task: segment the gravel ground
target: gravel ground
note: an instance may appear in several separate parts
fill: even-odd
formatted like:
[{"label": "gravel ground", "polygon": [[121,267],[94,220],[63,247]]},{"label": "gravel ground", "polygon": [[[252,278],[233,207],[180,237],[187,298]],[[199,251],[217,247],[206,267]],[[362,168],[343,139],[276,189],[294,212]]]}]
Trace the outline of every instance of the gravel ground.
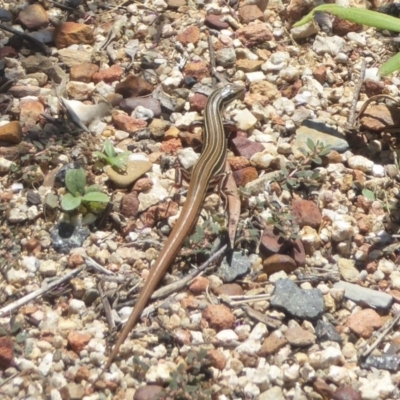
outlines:
[{"label": "gravel ground", "polygon": [[[399,183],[397,132],[400,127],[398,103],[400,80],[397,73],[381,79],[377,73],[379,66],[398,51],[394,35],[350,23],[320,13],[315,23],[292,29],[292,25],[312,9],[312,2],[249,1],[235,2],[168,0],[128,1],[118,4],[72,0],[31,3],[0,1],[0,289],[0,393],[2,399],[148,399],[371,400],[400,398],[400,350]],[[176,164],[190,170],[201,150],[202,115],[208,95],[228,81],[245,86],[244,96],[230,104],[224,114],[228,140],[229,187],[225,203],[217,190],[207,197],[195,231],[189,238],[108,372],[99,374],[149,272],[185,201],[187,183],[175,184]],[[370,9],[371,3],[342,0],[337,4]]]}]

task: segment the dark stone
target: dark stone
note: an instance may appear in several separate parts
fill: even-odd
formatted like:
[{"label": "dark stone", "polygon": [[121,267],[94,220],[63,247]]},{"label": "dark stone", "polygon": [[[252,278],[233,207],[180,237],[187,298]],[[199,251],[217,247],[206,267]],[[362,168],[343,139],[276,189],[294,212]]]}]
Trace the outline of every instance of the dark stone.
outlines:
[{"label": "dark stone", "polygon": [[86,227],[76,227],[69,223],[65,222],[62,222],[55,226],[50,233],[50,236],[52,240],[52,245],[56,252],[64,254],[69,254],[70,250],[81,246],[87,237],[89,236],[90,232]]},{"label": "dark stone", "polygon": [[239,251],[235,251],[224,258],[220,266],[217,271],[217,274],[221,277],[224,282],[231,282],[235,280],[240,276],[244,275],[249,271],[251,264],[250,260],[248,256]]},{"label": "dark stone", "polygon": [[342,342],[342,338],[336,330],[334,326],[328,322],[326,322],[322,320],[318,320],[315,328],[315,332],[319,341],[321,342],[326,341],[332,341],[340,343]]},{"label": "dark stone", "polygon": [[36,205],[41,204],[42,201],[41,198],[40,194],[36,192],[33,190],[28,190],[27,195],[27,201],[28,205]]},{"label": "dark stone", "polygon": [[291,316],[302,319],[313,320],[320,318],[325,311],[324,301],[322,292],[318,289],[300,289],[291,279],[281,279],[276,282],[275,289],[271,301],[271,305],[284,311],[290,314]]}]

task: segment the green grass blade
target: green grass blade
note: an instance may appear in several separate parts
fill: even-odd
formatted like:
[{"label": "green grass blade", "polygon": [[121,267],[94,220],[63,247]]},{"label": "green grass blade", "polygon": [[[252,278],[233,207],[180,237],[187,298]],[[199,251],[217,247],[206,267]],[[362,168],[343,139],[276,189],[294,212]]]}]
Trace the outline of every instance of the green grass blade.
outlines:
[{"label": "green grass blade", "polygon": [[399,53],[392,57],[380,67],[378,71],[379,75],[384,76],[386,76],[400,69],[400,53]]}]

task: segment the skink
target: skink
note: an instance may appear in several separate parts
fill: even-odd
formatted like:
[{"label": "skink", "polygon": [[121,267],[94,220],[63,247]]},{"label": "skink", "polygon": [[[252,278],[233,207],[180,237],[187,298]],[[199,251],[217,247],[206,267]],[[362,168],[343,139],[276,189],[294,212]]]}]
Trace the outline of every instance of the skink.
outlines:
[{"label": "skink", "polygon": [[103,372],[108,369],[119,351],[120,347],[124,342],[138,320],[154,291],[178,253],[186,238],[191,232],[196,223],[203,203],[213,179],[224,173],[227,154],[227,140],[224,133],[222,118],[222,113],[225,106],[243,93],[243,87],[227,83],[225,86],[214,91],[208,99],[205,109],[204,118],[205,124],[204,128],[202,152],[192,171],[188,192],[180,216],[177,221],[148,276],[133,310],[126,324],[121,332],[113,349],[104,367]]}]

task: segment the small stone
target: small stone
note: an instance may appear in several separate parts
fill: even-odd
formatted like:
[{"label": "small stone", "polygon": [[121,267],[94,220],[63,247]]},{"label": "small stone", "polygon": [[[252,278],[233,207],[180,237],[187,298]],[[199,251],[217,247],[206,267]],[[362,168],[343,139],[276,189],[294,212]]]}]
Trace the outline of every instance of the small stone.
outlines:
[{"label": "small stone", "polygon": [[57,26],[54,32],[54,41],[58,49],[64,48],[74,44],[93,44],[94,40],[93,30],[89,25],[81,24],[73,22],[66,22]]},{"label": "small stone", "polygon": [[365,157],[358,155],[354,155],[356,156],[351,156],[347,161],[350,168],[359,170],[363,172],[368,173],[372,172],[372,169],[374,165],[374,162]]},{"label": "small stone", "polygon": [[240,6],[239,12],[239,16],[242,23],[247,24],[258,19],[260,20],[264,20],[264,15],[257,5],[252,4],[248,4],[241,7]]},{"label": "small stone", "polygon": [[79,64],[71,66],[70,71],[70,80],[73,81],[78,81],[88,83],[92,81],[92,78],[95,73],[99,71],[99,66],[95,64],[87,63],[81,63],[83,64]]},{"label": "small stone", "polygon": [[207,15],[204,22],[206,26],[207,26],[213,29],[219,30],[223,29],[227,29],[230,25],[225,21],[223,20],[224,16],[220,15],[208,14],[210,15]]},{"label": "small stone", "polygon": [[196,78],[198,82],[199,81],[209,76],[210,76],[210,72],[206,63],[204,62],[190,62],[185,65],[184,72],[185,77],[190,76]]},{"label": "small stone", "polygon": [[127,187],[144,174],[149,171],[152,167],[152,163],[142,160],[137,160],[133,161],[128,161],[126,168],[125,174],[120,174],[116,171],[110,166],[108,165],[104,167],[104,170],[112,182],[119,187]]},{"label": "small stone", "polygon": [[252,141],[244,137],[239,136],[233,139],[232,138],[233,149],[235,153],[239,156],[245,157],[246,159],[250,160],[253,155],[259,152],[261,152],[266,149],[265,148],[261,143]]},{"label": "small stone", "polygon": [[233,48],[225,48],[218,50],[216,53],[216,63],[219,67],[220,66],[228,68],[231,67],[235,64],[236,60],[236,54]]},{"label": "small stone", "polygon": [[239,170],[237,170],[233,172],[233,176],[238,187],[243,186],[244,186],[248,183],[258,178],[258,175],[257,170],[253,167],[249,166]]},{"label": "small stone", "polygon": [[269,29],[263,24],[255,24],[240,28],[236,31],[236,35],[239,40],[246,46],[250,48],[258,44],[264,43],[273,39],[273,35]]},{"label": "small stone", "polygon": [[237,122],[237,125],[238,129],[245,131],[254,128],[255,124],[257,123],[257,119],[247,108],[236,113],[233,119]]},{"label": "small stone", "polygon": [[312,333],[299,327],[294,327],[292,328],[288,328],[285,333],[285,337],[287,340],[292,346],[303,347],[309,346],[315,343],[316,339],[316,336]]},{"label": "small stone", "polygon": [[137,192],[132,192],[123,196],[122,200],[121,201],[121,214],[127,218],[134,218],[137,216],[139,209],[139,202]]},{"label": "small stone", "polygon": [[75,375],[75,380],[77,383],[81,383],[83,381],[88,381],[90,377],[90,370],[85,366],[81,366],[78,370]]},{"label": "small stone", "polygon": [[226,366],[227,360],[224,354],[219,350],[214,349],[216,350],[209,350],[207,353],[207,357],[213,367],[221,371],[224,370],[225,366]]},{"label": "small stone", "polygon": [[132,113],[137,107],[141,106],[152,111],[155,118],[159,118],[162,112],[161,107],[160,101],[151,97],[144,98],[142,97],[130,97],[122,100],[119,104],[120,108],[124,111],[128,113]]},{"label": "small stone", "polygon": [[6,124],[0,126],[0,141],[12,144],[18,144],[21,142],[22,138],[22,129],[20,123],[17,121],[13,121]]},{"label": "small stone", "polygon": [[20,124],[25,125],[31,126],[35,125],[40,121],[41,115],[44,111],[44,105],[40,101],[29,99],[31,98],[20,99]]},{"label": "small stone", "polygon": [[341,275],[345,281],[350,282],[355,282],[358,280],[359,276],[359,272],[357,268],[355,266],[355,261],[350,259],[340,258],[339,257],[338,263],[338,267]]},{"label": "small stone", "polygon": [[202,313],[203,318],[209,323],[210,327],[218,331],[225,329],[233,328],[235,322],[235,318],[233,314],[229,308],[223,305],[209,305]]},{"label": "small stone", "polygon": [[73,382],[69,382],[68,384],[64,386],[59,390],[59,394],[60,394],[62,399],[72,399],[76,400],[84,398],[85,394],[85,389],[83,386]]},{"label": "small stone", "polygon": [[244,292],[240,285],[235,283],[230,283],[232,284],[224,284],[220,286],[214,290],[215,295],[240,296],[244,294]]},{"label": "small stone", "polygon": [[362,126],[366,129],[378,132],[382,131],[389,128],[391,129],[396,128],[400,126],[400,115],[397,111],[399,110],[394,106],[389,106],[378,104],[367,108],[367,109],[361,117],[360,120]]},{"label": "small stone", "polygon": [[250,163],[248,159],[244,157],[240,156],[236,156],[232,157],[228,157],[228,161],[230,166],[233,171],[240,169],[241,169],[250,165]]},{"label": "small stone", "polygon": [[116,128],[127,132],[131,134],[143,129],[147,126],[147,122],[143,120],[137,119],[124,114],[117,113],[112,116],[112,119],[114,124]]},{"label": "small stone", "polygon": [[5,46],[1,48],[0,49],[0,60],[2,60],[7,57],[8,58],[14,58],[18,57],[18,51],[11,46]]},{"label": "small stone", "polygon": [[115,64],[110,67],[100,71],[99,72],[95,72],[92,77],[94,83],[98,83],[103,81],[103,82],[111,84],[112,82],[119,81],[123,75],[124,71],[124,69],[118,65],[116,64]]},{"label": "small stone", "polygon": [[199,93],[195,93],[192,97],[189,98],[190,110],[191,111],[199,112],[203,111],[207,102],[207,96],[206,96],[203,94]]},{"label": "small stone", "polygon": [[287,344],[287,340],[283,335],[281,331],[277,330],[277,331],[272,332],[264,341],[258,353],[259,357],[266,357],[273,354],[277,353],[279,350],[281,348]]},{"label": "small stone", "polygon": [[200,36],[200,31],[198,27],[196,26],[190,26],[183,30],[185,31],[179,33],[176,37],[176,39],[184,45],[189,45],[187,44],[191,43],[195,45],[198,43]]},{"label": "small stone", "polygon": [[289,256],[282,254],[275,254],[263,260],[263,271],[268,274],[272,274],[280,271],[284,271],[288,274],[292,273],[297,267],[296,262]]},{"label": "small stone", "polygon": [[138,388],[135,393],[133,400],[150,400],[160,398],[164,390],[162,386],[152,385],[145,385]]},{"label": "small stone", "polygon": [[335,17],[333,21],[332,28],[332,33],[336,35],[343,36],[347,35],[350,32],[356,32],[362,29],[362,25],[357,24],[355,23],[341,18]]},{"label": "small stone", "polygon": [[19,12],[18,17],[18,21],[29,30],[36,30],[45,27],[49,24],[49,18],[45,10],[39,3],[29,5],[21,11]]},{"label": "small stone", "polygon": [[295,216],[300,227],[309,226],[318,230],[322,221],[322,216],[320,211],[317,205],[313,201],[309,200],[292,200],[292,211]]},{"label": "small stone", "polygon": [[242,70],[247,73],[249,72],[253,72],[258,71],[263,63],[263,62],[264,61],[260,60],[238,59],[240,60],[237,60],[236,65],[238,69]]},{"label": "small stone", "polygon": [[45,260],[44,262],[43,260],[40,266],[39,271],[43,276],[48,277],[52,277],[56,275],[57,273],[58,267],[56,262],[52,260]]},{"label": "small stone", "polygon": [[91,339],[93,337],[89,334],[75,331],[71,331],[68,335],[68,344],[74,352],[78,354],[84,349]]},{"label": "small stone", "polygon": [[194,281],[190,284],[189,288],[190,292],[194,295],[199,295],[205,292],[209,286],[210,283],[208,279],[204,277],[200,276],[196,277]]},{"label": "small stone", "polygon": [[350,315],[347,321],[346,325],[355,333],[365,339],[367,339],[371,337],[375,329],[381,328],[383,324],[380,316],[374,310],[370,309],[365,309]]},{"label": "small stone", "polygon": [[0,337],[0,366],[2,369],[6,369],[14,365],[14,351],[13,342],[10,337],[3,336],[5,337]]},{"label": "small stone", "polygon": [[126,79],[116,85],[115,92],[122,95],[125,98],[130,97],[134,97],[145,96],[153,92],[153,86],[147,81],[139,77],[132,75],[128,75]]},{"label": "small stone", "polygon": [[336,390],[332,395],[332,400],[360,400],[362,399],[361,395],[359,391],[354,389],[352,386],[345,386]]},{"label": "small stone", "polygon": [[319,55],[330,54],[328,55],[334,56],[338,55],[342,48],[346,43],[344,39],[338,36],[323,36],[317,35],[313,43],[312,47],[315,52]]},{"label": "small stone", "polygon": [[313,71],[313,75],[316,80],[323,85],[325,83],[327,76],[327,67],[324,65],[318,65],[314,67]]}]

